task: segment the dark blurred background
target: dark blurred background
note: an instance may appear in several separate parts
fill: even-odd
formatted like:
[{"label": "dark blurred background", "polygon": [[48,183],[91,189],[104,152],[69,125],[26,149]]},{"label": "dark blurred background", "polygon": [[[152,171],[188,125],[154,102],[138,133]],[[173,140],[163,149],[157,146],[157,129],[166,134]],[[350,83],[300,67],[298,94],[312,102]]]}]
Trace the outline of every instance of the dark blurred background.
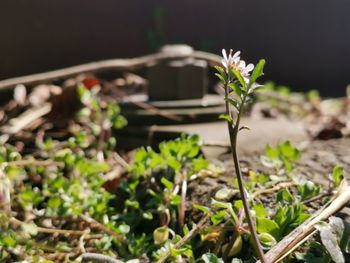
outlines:
[{"label": "dark blurred background", "polygon": [[350,82],[350,0],[270,0],[260,1],[238,0],[126,0],[61,0],[57,1],[39,0],[2,0],[0,4],[0,79],[40,72],[97,60],[122,57],[134,57],[152,52],[165,43],[186,43],[198,49],[220,54],[223,47],[242,51],[242,57],[249,62],[257,62],[259,58],[265,58],[268,62],[265,73],[268,79],[289,86],[295,90],[318,89],[324,96],[340,96],[345,94],[345,88]]}]

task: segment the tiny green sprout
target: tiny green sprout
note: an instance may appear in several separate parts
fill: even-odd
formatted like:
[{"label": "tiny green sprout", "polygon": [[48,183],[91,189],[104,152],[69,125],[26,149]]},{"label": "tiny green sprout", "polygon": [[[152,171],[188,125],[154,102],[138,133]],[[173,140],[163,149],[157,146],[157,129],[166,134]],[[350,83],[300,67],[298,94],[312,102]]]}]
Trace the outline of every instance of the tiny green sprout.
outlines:
[{"label": "tiny green sprout", "polygon": [[261,156],[261,161],[264,166],[268,167],[275,168],[276,172],[280,173],[284,172],[289,173],[293,171],[295,162],[300,159],[301,155],[300,151],[295,147],[294,147],[290,141],[286,141],[282,143],[280,143],[275,147],[270,146],[272,145],[267,145],[265,151],[265,155]]},{"label": "tiny green sprout", "polygon": [[344,171],[342,167],[338,165],[336,165],[333,169],[331,176],[331,179],[333,183],[334,187],[335,187],[339,186],[344,177]]},{"label": "tiny green sprout", "polygon": [[237,150],[237,141],[238,133],[242,130],[240,124],[240,120],[246,105],[255,90],[260,87],[256,82],[263,74],[265,60],[260,60],[256,66],[252,64],[246,65],[245,61],[240,59],[240,52],[233,53],[233,49],[229,51],[229,55],[223,48],[222,53],[223,57],[222,62],[222,67],[218,66],[216,68],[218,77],[224,88],[225,95],[224,96],[226,110],[225,115],[220,115],[221,118],[226,120],[227,122],[230,139],[231,149],[235,167],[236,175],[245,213],[254,244],[261,262],[264,263],[266,262],[263,250],[260,243],[251,214],[245,187],[243,183],[243,177],[241,172]]},{"label": "tiny green sprout", "polygon": [[309,199],[321,193],[321,186],[317,185],[310,181],[309,181],[297,186],[297,188],[302,202],[303,201]]}]

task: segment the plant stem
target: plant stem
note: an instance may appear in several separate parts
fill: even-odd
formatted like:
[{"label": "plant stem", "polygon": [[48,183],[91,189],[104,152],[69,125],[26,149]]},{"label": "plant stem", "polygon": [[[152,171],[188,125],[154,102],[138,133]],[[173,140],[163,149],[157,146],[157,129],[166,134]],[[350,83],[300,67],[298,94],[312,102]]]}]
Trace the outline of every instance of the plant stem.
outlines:
[{"label": "plant stem", "polygon": [[[261,263],[267,263],[264,253],[260,244],[253,220],[250,211],[249,203],[243,183],[243,177],[241,172],[237,150],[237,139],[239,130],[240,120],[246,98],[246,95],[244,95],[239,108],[237,119],[234,126],[234,128],[230,122],[228,122],[228,129],[229,133],[233,159],[239,188],[244,209],[248,223],[251,234]],[[226,114],[231,116],[230,108],[229,103],[227,99],[229,94],[229,80],[227,80],[225,86],[225,100]]]}]

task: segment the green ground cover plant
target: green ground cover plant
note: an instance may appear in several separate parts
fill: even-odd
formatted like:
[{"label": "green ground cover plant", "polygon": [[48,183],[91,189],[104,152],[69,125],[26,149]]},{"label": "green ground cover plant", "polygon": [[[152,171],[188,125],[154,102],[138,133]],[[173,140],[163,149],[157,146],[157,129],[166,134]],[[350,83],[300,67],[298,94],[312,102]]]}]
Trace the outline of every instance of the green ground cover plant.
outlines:
[{"label": "green ground cover plant", "polygon": [[[235,171],[231,183],[217,190],[213,196],[207,195],[209,205],[194,201],[189,197],[193,191],[189,186],[192,181],[199,186],[206,177],[219,178],[226,169],[203,157],[201,139],[196,135],[184,135],[174,140],[163,142],[156,148],[144,147],[136,149],[127,163],[115,149],[119,142],[111,133],[127,124],[116,103],[104,101],[92,91],[80,84],[77,89],[84,107],[79,111],[67,137],[60,140],[49,137],[39,137],[34,144],[24,148],[5,142],[0,147],[0,262],[7,262],[159,262],[203,262],[207,263],[224,262],[267,262],[264,255],[287,235],[310,218],[318,207],[322,206],[344,181],[345,171],[338,165],[330,172],[330,186],[326,188],[295,173],[303,153],[288,141],[274,145],[268,145],[260,157],[260,162],[269,172],[250,169],[247,173],[242,172],[237,152],[238,133],[248,128],[240,125],[240,119],[247,104],[252,101],[255,90],[260,87],[256,82],[262,74],[265,61],[261,60],[256,66],[247,64],[231,51],[228,55],[224,52],[223,67],[217,67],[218,76],[225,91],[226,114],[220,117],[227,121],[230,137]],[[349,223],[335,216],[317,225],[320,234],[315,235],[295,251],[284,258],[282,262],[345,262],[350,250]]]}]

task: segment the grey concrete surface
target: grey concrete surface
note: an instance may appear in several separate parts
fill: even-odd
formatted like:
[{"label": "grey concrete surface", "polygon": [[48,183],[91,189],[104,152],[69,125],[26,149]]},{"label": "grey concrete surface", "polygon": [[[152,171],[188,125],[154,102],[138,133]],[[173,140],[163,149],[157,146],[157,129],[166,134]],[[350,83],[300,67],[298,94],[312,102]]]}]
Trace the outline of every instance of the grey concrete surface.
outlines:
[{"label": "grey concrete surface", "polygon": [[[273,119],[263,119],[243,118],[242,125],[249,127],[251,130],[242,130],[239,135],[238,144],[238,149],[241,154],[263,151],[267,144],[275,144],[285,140],[289,140],[294,143],[300,143],[308,139],[308,137],[301,122],[296,122],[284,119],[285,118]],[[205,147],[205,153],[211,157],[215,156],[227,151],[224,146],[229,146],[229,138],[227,128],[227,124],[224,122],[215,122],[211,123],[205,123],[185,125],[167,126],[162,126],[154,127],[154,131],[173,131],[184,132],[192,134],[198,134],[206,145],[219,145],[218,147],[214,146]]]}]

